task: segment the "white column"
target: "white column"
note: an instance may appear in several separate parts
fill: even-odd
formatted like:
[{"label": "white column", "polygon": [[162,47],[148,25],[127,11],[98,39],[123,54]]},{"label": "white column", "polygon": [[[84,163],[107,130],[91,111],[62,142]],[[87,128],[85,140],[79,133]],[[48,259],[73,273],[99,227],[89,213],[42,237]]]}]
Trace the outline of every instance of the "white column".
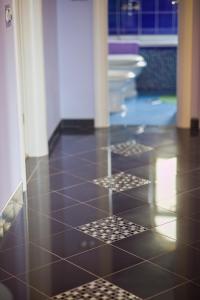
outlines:
[{"label": "white column", "polygon": [[200,1],[198,0],[193,0],[193,39],[192,41],[193,49],[192,59],[193,57],[192,68],[193,68],[192,73],[192,103],[191,114],[191,118],[199,119],[200,115]]},{"label": "white column", "polygon": [[199,56],[200,50],[200,0],[181,0],[179,3],[179,35],[178,58],[178,70],[177,74],[178,92],[178,107],[177,126],[181,128],[189,128],[191,119],[199,117],[199,113],[200,77],[200,54]]},{"label": "white column", "polygon": [[42,0],[18,0],[19,8],[20,33],[21,47],[22,82],[24,119],[25,125],[24,124],[25,136],[25,145],[26,155],[37,157],[49,154],[48,153],[47,122],[46,117],[47,113],[46,108],[45,81],[43,43],[43,29]]},{"label": "white column", "polygon": [[108,0],[93,0],[93,28],[94,50],[94,71],[95,93],[95,128],[108,127],[109,125],[109,114],[108,93],[108,81],[107,77],[108,63],[107,64],[108,56],[108,40],[107,42],[108,36]]}]

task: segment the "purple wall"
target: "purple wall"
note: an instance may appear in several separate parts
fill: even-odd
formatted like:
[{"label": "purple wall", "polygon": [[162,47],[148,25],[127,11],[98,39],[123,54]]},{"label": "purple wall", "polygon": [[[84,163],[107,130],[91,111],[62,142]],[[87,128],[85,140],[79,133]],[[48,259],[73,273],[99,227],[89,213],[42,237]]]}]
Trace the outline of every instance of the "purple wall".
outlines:
[{"label": "purple wall", "polygon": [[74,119],[94,118],[94,93],[93,70],[93,17],[92,19],[93,11],[93,0],[83,1],[61,0],[57,1],[58,7],[58,22],[59,44],[59,51],[60,83],[60,98],[61,118]]},{"label": "purple wall", "polygon": [[12,1],[1,0],[0,3],[0,187],[0,213],[3,209],[10,197],[15,191],[21,180],[20,163],[20,156],[19,133],[18,123],[17,104],[16,74],[15,63],[14,40],[13,27],[6,28],[4,20],[4,6]]},{"label": "purple wall", "polygon": [[48,124],[47,122],[48,132],[48,137],[50,137],[54,130],[57,126],[60,120],[60,105],[59,100],[60,102],[59,85],[59,67],[58,46],[58,42],[57,19],[57,0],[43,0],[43,23],[44,43],[45,65],[46,86],[47,106],[47,116]]}]

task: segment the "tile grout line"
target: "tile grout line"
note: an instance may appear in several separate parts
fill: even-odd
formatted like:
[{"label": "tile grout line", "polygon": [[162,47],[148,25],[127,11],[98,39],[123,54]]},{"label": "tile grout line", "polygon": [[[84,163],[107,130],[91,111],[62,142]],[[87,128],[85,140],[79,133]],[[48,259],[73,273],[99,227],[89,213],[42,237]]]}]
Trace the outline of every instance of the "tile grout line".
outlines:
[{"label": "tile grout line", "polygon": [[149,300],[153,299],[153,298],[158,296],[163,295],[166,293],[171,291],[188,283],[191,281],[187,281],[185,282],[184,282],[173,287],[165,290],[152,296],[142,299],[145,300]]}]

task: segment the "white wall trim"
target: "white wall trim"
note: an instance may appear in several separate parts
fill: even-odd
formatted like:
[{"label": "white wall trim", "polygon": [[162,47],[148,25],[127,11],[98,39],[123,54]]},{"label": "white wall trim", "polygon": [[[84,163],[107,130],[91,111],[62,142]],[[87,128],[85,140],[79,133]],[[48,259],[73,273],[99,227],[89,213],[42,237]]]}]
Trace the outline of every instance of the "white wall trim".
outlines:
[{"label": "white wall trim", "polygon": [[[20,43],[18,32],[18,26],[16,17],[14,17],[13,22],[14,32],[15,53],[16,68],[17,88],[17,97],[18,117],[19,134],[20,142],[20,156],[21,174],[23,187],[23,191],[27,190],[26,178],[25,151],[25,147],[24,140],[25,142],[23,123],[23,119],[22,98],[22,94],[21,81],[20,83],[21,77],[20,56],[20,46],[19,41]],[[18,12],[17,1],[13,0],[12,2],[13,12],[14,16],[18,16]]]},{"label": "white wall trim", "polygon": [[40,157],[48,154],[47,120],[46,101],[45,85],[44,56],[43,45],[42,0],[12,0],[15,2],[16,14],[15,16],[17,20],[16,23],[18,27],[17,37],[19,50],[18,51],[20,76],[21,92],[21,111],[24,115],[24,121],[25,151],[27,156],[34,157]]},{"label": "white wall trim", "polygon": [[109,114],[108,91],[108,80],[107,78],[108,64],[107,60],[108,56],[108,0],[93,0],[93,30],[94,52],[94,83],[95,93],[94,91],[95,97],[95,128],[108,127],[109,125]]},{"label": "white wall trim", "polygon": [[177,84],[178,88],[177,92],[178,100],[177,123],[177,127],[182,128],[190,128],[190,124],[192,112],[193,81],[192,83],[193,78],[192,73],[193,75],[193,36],[194,32],[193,30],[194,24],[193,20],[194,14],[194,0],[181,0],[179,3],[179,34],[178,32],[179,40],[178,54],[177,71]]}]

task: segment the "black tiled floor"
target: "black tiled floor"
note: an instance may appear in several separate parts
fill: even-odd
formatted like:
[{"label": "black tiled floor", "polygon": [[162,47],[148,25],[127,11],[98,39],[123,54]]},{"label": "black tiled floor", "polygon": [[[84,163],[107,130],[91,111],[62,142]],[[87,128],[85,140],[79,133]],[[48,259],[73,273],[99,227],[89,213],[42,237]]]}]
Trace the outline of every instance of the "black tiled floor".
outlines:
[{"label": "black tiled floor", "polygon": [[142,260],[133,255],[124,252],[114,247],[109,245],[105,245],[92,250],[88,251],[85,253],[77,255],[69,259],[70,261],[75,263],[77,265],[101,277],[105,276],[128,267],[133,266],[141,262]]},{"label": "black tiled floor", "polygon": [[175,273],[185,277],[189,279],[192,279],[197,277],[200,276],[200,251],[192,248],[188,246],[183,246],[179,247],[175,250],[169,253],[160,256],[152,260],[154,263]]},{"label": "black tiled floor", "polygon": [[77,188],[77,186],[61,190],[60,193],[69,197],[73,197],[72,198],[81,202],[85,202],[98,197],[108,194],[108,190],[95,184],[90,182],[85,182],[87,183],[80,184]]},{"label": "black tiled floor", "polygon": [[176,216],[173,212],[169,211],[157,206],[149,205],[145,205],[137,208],[132,209],[120,214],[120,216],[133,222],[137,224],[139,224],[148,228],[151,228],[176,220]]},{"label": "black tiled floor", "polygon": [[0,284],[0,299],[5,300],[45,300],[49,299],[48,297],[39,292],[34,289],[27,286],[23,283],[19,281],[19,280],[15,278],[10,278],[12,279],[7,280]]},{"label": "black tiled floor", "polygon": [[28,240],[33,241],[39,240],[57,233],[71,229],[71,227],[67,225],[53,219],[49,218],[49,217],[42,214],[36,212],[30,209],[26,211],[26,209],[22,209],[18,216],[17,217],[10,230],[12,234],[14,234],[16,238],[18,237],[24,241],[24,240]]},{"label": "black tiled floor", "polygon": [[66,187],[69,187],[81,183],[83,180],[77,177],[68,174],[63,172],[64,173],[55,174],[48,176],[42,177],[39,181],[38,179],[30,181],[28,184],[27,191],[29,197],[35,197],[42,194],[48,193],[52,191],[60,190]]},{"label": "black tiled floor", "polygon": [[12,278],[12,274],[7,273],[5,270],[0,269],[0,282],[2,282],[10,278],[11,276]]},{"label": "black tiled floor", "polygon": [[59,260],[59,258],[36,246],[31,244],[23,244],[25,245],[18,246],[2,252],[0,254],[0,268],[1,268],[9,273],[13,275],[21,274],[34,269],[43,265],[45,265],[55,261]]},{"label": "black tiled floor", "polygon": [[[138,126],[120,126],[107,129],[77,128],[64,129],[49,157],[31,158],[27,159],[28,198],[15,220],[11,222],[13,212],[9,212],[6,223],[2,225],[4,236],[0,238],[0,283],[0,300],[46,300],[53,296],[59,299],[61,292],[67,300],[67,291],[73,289],[68,295],[73,295],[75,300],[86,291],[82,288],[89,287],[95,290],[95,296],[98,300],[98,289],[110,300],[119,296],[123,299],[162,300],[199,300],[200,294],[200,137],[191,135],[189,130]],[[104,177],[115,178],[120,172],[124,172],[111,188],[100,186],[99,183],[107,185],[107,181],[98,181]],[[128,150],[132,140],[138,144]],[[141,178],[136,184],[133,176]],[[145,152],[133,153],[137,149]],[[146,148],[140,145],[149,146],[154,149]],[[123,152],[113,153],[117,149]],[[84,300],[89,297],[84,293]],[[138,186],[144,181],[146,185]],[[125,189],[122,193],[122,184]],[[76,291],[81,292],[75,296]]]},{"label": "black tiled floor", "polygon": [[71,207],[52,213],[53,218],[63,223],[71,225],[75,227],[78,226],[94,221],[101,219],[107,216],[106,212],[101,211],[89,206],[82,204],[79,205]]},{"label": "black tiled floor", "polygon": [[87,202],[88,204],[93,206],[99,209],[101,209],[105,211],[111,215],[116,214],[123,213],[121,212],[126,211],[132,208],[140,207],[146,204],[146,203],[140,200],[135,199],[132,197],[127,196],[126,194],[120,193],[110,193],[110,195],[108,195],[101,197],[97,198]]},{"label": "black tiled floor", "polygon": [[197,285],[190,283],[186,283],[165,293],[162,293],[162,294],[155,297],[151,298],[151,300],[190,300],[200,299],[200,287],[197,286]]},{"label": "black tiled floor", "polygon": [[54,263],[34,271],[25,274],[20,276],[20,279],[40,291],[49,296],[53,296],[65,291],[72,289],[78,286],[94,280],[96,279],[96,277],[77,267],[66,261],[60,261],[55,263]]},{"label": "black tiled floor", "polygon": [[68,197],[56,192],[51,192],[51,193],[43,195],[41,195],[35,198],[29,198],[28,201],[28,207],[34,210],[48,215],[49,212],[55,211],[78,204],[80,202],[76,201],[70,197]]},{"label": "black tiled floor", "polygon": [[168,238],[168,237],[158,234],[150,230],[147,231],[141,234],[135,235],[131,237],[115,242],[114,245],[126,251],[136,255],[145,259],[149,259],[156,256],[161,255],[159,254],[170,252],[176,249],[176,240]]},{"label": "black tiled floor", "polygon": [[68,257],[87,250],[97,247],[103,243],[92,237],[74,229],[75,230],[71,230],[60,233],[52,236],[48,238],[44,238],[37,243],[42,247],[51,252],[63,258],[67,258]]},{"label": "black tiled floor", "polygon": [[4,250],[12,248],[18,245],[20,245],[24,243],[24,241],[23,236],[22,236],[19,234],[15,235],[9,232],[4,236],[6,237],[1,238],[0,241],[0,251],[4,251]]},{"label": "black tiled floor", "polygon": [[154,228],[155,231],[162,234],[175,239],[179,242],[183,242],[191,244],[192,243],[200,240],[200,223],[187,219],[183,219],[179,220],[179,218],[177,221],[173,221],[160,226]]},{"label": "black tiled floor", "polygon": [[106,277],[107,280],[124,289],[142,298],[146,298],[154,295],[160,292],[174,287],[184,281],[183,279],[148,262],[143,263],[139,265],[120,272],[110,276]]}]

